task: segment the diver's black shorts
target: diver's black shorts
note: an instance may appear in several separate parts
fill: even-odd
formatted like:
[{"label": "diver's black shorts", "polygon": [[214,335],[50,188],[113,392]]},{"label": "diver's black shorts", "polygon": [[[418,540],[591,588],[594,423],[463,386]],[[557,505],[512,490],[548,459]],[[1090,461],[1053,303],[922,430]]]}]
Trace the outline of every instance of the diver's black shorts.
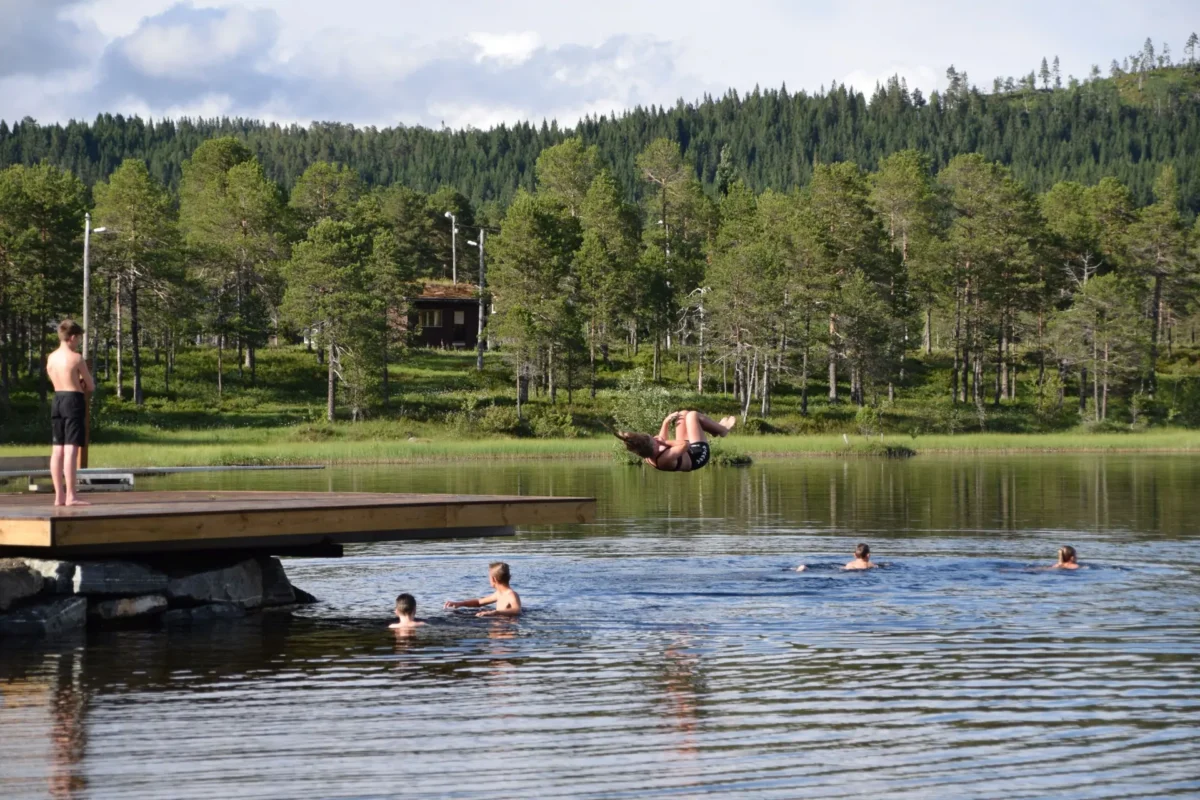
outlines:
[{"label": "diver's black shorts", "polygon": [[86,446],[86,406],[84,393],[72,391],[56,391],[53,399],[51,419],[52,433],[52,444],[57,445],[65,445]]},{"label": "diver's black shorts", "polygon": [[710,445],[706,442],[694,442],[689,444],[688,451],[691,461],[691,470],[694,471],[704,467],[709,462],[710,456]]}]

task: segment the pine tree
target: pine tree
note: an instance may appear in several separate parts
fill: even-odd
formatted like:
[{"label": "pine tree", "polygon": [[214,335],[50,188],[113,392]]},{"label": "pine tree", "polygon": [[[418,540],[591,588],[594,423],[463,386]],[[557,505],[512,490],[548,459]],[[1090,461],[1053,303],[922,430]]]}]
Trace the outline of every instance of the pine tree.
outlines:
[{"label": "pine tree", "polygon": [[1043,57],[1041,62],[1040,69],[1038,74],[1042,81],[1043,89],[1049,90],[1050,86],[1051,72],[1045,57]]},{"label": "pine tree", "polygon": [[180,280],[177,268],[181,260],[180,240],[170,196],[151,176],[144,162],[129,158],[112,174],[109,180],[95,187],[95,220],[98,226],[107,227],[107,236],[97,239],[97,259],[105,264],[107,273],[117,277],[128,299],[133,377],[133,398],[136,405],[144,405],[141,352],[142,326],[139,299],[150,293],[161,293]]}]

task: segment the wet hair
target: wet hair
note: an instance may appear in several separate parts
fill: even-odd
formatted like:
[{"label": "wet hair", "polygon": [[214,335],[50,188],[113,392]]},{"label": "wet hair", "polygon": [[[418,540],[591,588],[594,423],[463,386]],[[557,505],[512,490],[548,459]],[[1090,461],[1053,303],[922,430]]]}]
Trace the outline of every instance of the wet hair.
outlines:
[{"label": "wet hair", "polygon": [[411,594],[403,593],[396,598],[395,609],[397,613],[404,616],[411,617],[415,615],[416,607],[415,599]]},{"label": "wet hair", "polygon": [[83,333],[83,328],[71,319],[64,319],[59,324],[57,329],[59,341],[66,342],[74,336],[81,336]]},{"label": "wet hair", "polygon": [[859,543],[855,549],[854,554],[857,559],[865,560],[869,559],[870,551],[870,547],[864,543]]},{"label": "wet hair", "polygon": [[650,435],[641,433],[621,431],[615,431],[614,435],[623,442],[626,448],[630,451],[643,458],[652,458],[654,455],[654,440]]},{"label": "wet hair", "polygon": [[510,583],[510,568],[505,562],[494,562],[489,565],[489,575],[499,584],[506,586]]},{"label": "wet hair", "polygon": [[1063,546],[1059,548],[1058,554],[1059,562],[1062,563],[1072,563],[1076,561],[1077,554],[1075,548],[1071,546]]}]

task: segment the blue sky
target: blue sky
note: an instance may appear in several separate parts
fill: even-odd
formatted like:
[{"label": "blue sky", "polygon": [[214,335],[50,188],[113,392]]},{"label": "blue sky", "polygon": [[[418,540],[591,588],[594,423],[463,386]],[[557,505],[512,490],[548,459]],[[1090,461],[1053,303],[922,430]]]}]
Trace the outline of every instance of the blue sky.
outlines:
[{"label": "blue sky", "polygon": [[101,111],[155,117],[230,115],[289,122],[332,120],[361,125],[492,126],[496,123],[554,118],[573,124],[580,116],[736,89],[747,92],[756,85],[814,91],[835,81],[870,91],[876,82],[896,72],[924,91],[943,87],[950,63],[986,90],[996,75],[1019,75],[1037,67],[1042,57],[1061,56],[1063,75],[1085,76],[1093,63],[1106,73],[1110,60],[1140,50],[1145,37],[1169,44],[1178,61],[1189,32],[1200,29],[1200,3],[1190,0],[1123,2],[912,2],[743,0],[735,4],[696,0],[611,0],[589,4],[536,0],[429,2],[384,0],[0,0],[0,119],[14,120],[29,116],[43,122],[89,119]]}]

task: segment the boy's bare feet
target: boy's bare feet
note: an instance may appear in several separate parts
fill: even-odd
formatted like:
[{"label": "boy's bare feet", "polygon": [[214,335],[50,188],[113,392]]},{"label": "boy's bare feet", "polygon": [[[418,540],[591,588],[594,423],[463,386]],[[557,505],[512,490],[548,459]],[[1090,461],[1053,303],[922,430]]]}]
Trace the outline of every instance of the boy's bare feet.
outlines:
[{"label": "boy's bare feet", "polygon": [[92,504],[90,502],[81,500],[77,498],[70,498],[66,501],[65,505],[70,506],[89,506]]},{"label": "boy's bare feet", "polygon": [[731,430],[735,425],[737,421],[737,416],[730,415],[721,419],[719,424],[725,428],[726,428],[727,432]]}]

